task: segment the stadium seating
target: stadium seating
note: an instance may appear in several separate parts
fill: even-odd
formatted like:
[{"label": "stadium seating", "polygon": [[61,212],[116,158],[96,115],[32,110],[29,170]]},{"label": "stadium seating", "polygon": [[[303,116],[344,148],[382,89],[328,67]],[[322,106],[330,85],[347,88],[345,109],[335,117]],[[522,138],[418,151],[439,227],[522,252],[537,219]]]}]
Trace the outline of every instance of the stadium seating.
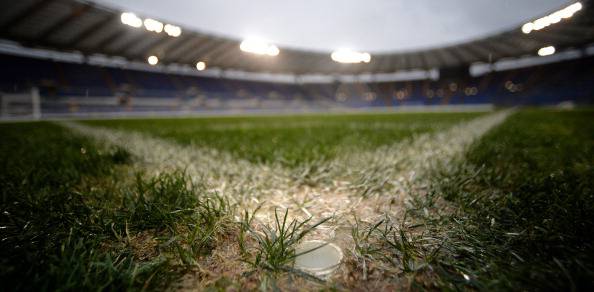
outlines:
[{"label": "stadium seating", "polygon": [[374,107],[393,107],[411,105],[447,105],[492,104],[505,106],[522,105],[548,105],[568,101],[583,104],[591,104],[594,98],[594,57],[527,68],[489,73],[479,77],[448,78],[434,81],[426,80],[394,82],[295,84],[233,80],[229,79],[160,73],[62,62],[6,55],[0,55],[0,61],[3,65],[0,75],[0,90],[5,93],[21,92],[35,86],[41,89],[43,113],[92,112],[161,111],[227,109],[312,109],[338,107],[351,108]]}]

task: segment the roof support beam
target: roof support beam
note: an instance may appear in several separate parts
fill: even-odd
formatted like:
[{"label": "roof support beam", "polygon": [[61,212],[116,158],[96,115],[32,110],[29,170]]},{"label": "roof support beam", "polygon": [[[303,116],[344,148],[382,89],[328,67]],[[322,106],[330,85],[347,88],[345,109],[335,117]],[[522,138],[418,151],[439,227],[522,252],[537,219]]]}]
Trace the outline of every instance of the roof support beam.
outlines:
[{"label": "roof support beam", "polygon": [[168,52],[167,57],[171,60],[173,60],[182,53],[184,53],[192,47],[199,43],[199,38],[193,35],[189,37],[188,36],[186,41],[178,46],[174,47]]},{"label": "roof support beam", "polygon": [[470,44],[465,44],[467,45],[461,45],[460,48],[465,51],[469,54],[476,58],[477,61],[481,61],[488,62],[491,54],[489,51],[481,47]]},{"label": "roof support beam", "polygon": [[78,45],[85,40],[99,31],[107,26],[112,22],[117,21],[120,17],[117,15],[109,15],[109,16],[100,21],[84,30],[79,33],[68,42],[65,46],[70,47],[74,47]]},{"label": "roof support beam", "polygon": [[[349,64],[341,64],[339,65],[343,68],[341,73],[349,75],[357,75],[356,72],[356,64],[352,64],[348,63]],[[356,78],[355,81],[356,82],[357,82]]]},{"label": "roof support beam", "polygon": [[[311,72],[309,68],[313,68],[315,64],[316,64],[320,61],[320,57],[317,55],[310,56],[302,55],[302,53],[295,53],[301,55],[296,57],[292,56],[291,55],[289,64],[290,63],[294,71],[297,71],[298,74],[306,74]],[[241,54],[242,56],[245,54]],[[247,57],[243,57],[246,58],[247,60]]]},{"label": "roof support beam", "polygon": [[155,46],[164,42],[171,38],[167,35],[165,34],[157,37],[152,40],[146,44],[142,43],[144,42],[139,42],[135,45],[136,44],[131,44],[128,49],[127,52],[134,54],[138,51],[140,51],[140,54],[163,55],[162,54],[161,52],[156,52],[153,50],[149,50],[149,48],[151,48]]},{"label": "roof support beam", "polygon": [[458,65],[461,65],[474,62],[480,59],[481,58],[476,57],[472,52],[467,51],[464,47],[460,46],[456,46],[456,47],[445,48],[446,52],[447,51],[457,59],[458,63]]},{"label": "roof support beam", "polygon": [[[225,59],[225,63],[229,66],[228,67],[234,68],[238,68],[242,67],[237,65],[240,64],[241,64],[243,57],[241,53],[232,49],[230,50],[229,51],[231,56],[230,56]],[[232,51],[232,55],[231,53]]]},{"label": "roof support beam", "polygon": [[110,45],[114,43],[118,39],[122,37],[126,32],[126,30],[122,27],[117,29],[113,32],[106,38],[98,44],[94,46],[99,52],[105,52]]},{"label": "roof support beam", "polygon": [[231,60],[229,61],[231,66],[235,68],[240,68],[243,70],[248,70],[250,65],[251,65],[250,61],[241,54],[236,54],[238,55],[233,56]]},{"label": "roof support beam", "polygon": [[146,46],[138,49],[143,52],[153,54],[157,54],[161,55],[165,57],[168,55],[170,48],[175,48],[175,46],[188,41],[187,38],[181,37],[174,38],[170,38],[163,35],[162,37]]},{"label": "roof support beam", "polygon": [[41,42],[43,42],[49,39],[53,34],[61,29],[66,25],[76,19],[82,16],[90,10],[93,6],[93,4],[82,3],[84,4],[72,9],[71,13],[67,16],[60,20],[56,23],[38,34],[36,38],[44,40]]},{"label": "roof support beam", "polygon": [[168,59],[175,62],[180,62],[182,58],[191,52],[195,50],[196,50],[196,46],[200,46],[201,45],[203,41],[208,43],[206,40],[199,36],[192,36],[193,39],[192,39],[176,48],[173,49],[168,55]]},{"label": "roof support beam", "polygon": [[531,52],[535,49],[542,47],[541,44],[543,44],[542,40],[535,38],[526,38],[521,35],[516,35],[509,37],[502,40],[496,45],[503,45],[507,44],[512,46],[515,49],[509,54],[512,58],[527,52]]},{"label": "roof support beam", "polygon": [[389,73],[398,71],[399,63],[400,65],[403,61],[404,55],[399,55],[396,57],[392,56],[388,59],[387,63],[384,68],[383,67],[385,73]]},{"label": "roof support beam", "polygon": [[[421,68],[416,68],[417,69],[424,69],[428,70],[431,68],[430,63],[427,52],[422,51],[417,54],[419,58],[418,59],[420,60]],[[411,68],[414,69],[416,69],[415,68]]]},{"label": "roof support beam", "polygon": [[389,55],[383,55],[385,56],[381,56],[373,59],[379,60],[378,64],[374,66],[374,71],[378,71],[385,72],[390,71],[390,68],[392,67],[393,59],[395,58]]},{"label": "roof support beam", "polygon": [[217,47],[221,44],[223,44],[227,41],[223,39],[215,39],[213,40],[206,40],[204,45],[201,45],[202,41],[198,42],[198,44],[193,45],[189,47],[182,51],[176,59],[179,62],[189,62],[194,60],[198,58],[204,59],[204,53],[212,49]]},{"label": "roof support beam", "polygon": [[539,31],[534,33],[529,37],[533,37],[539,40],[553,44],[572,43],[576,38],[566,34],[561,34],[549,31]]},{"label": "roof support beam", "polygon": [[224,42],[217,46],[216,46],[209,50],[204,52],[203,56],[201,56],[201,59],[205,60],[214,65],[216,64],[216,61],[219,61],[217,57],[221,55],[223,55],[229,50],[237,45],[234,41],[224,41]]},{"label": "roof support beam", "polygon": [[323,60],[324,59],[317,56],[312,56],[307,58],[307,62],[306,60],[303,64],[304,65],[303,67],[299,66],[297,66],[305,69],[302,69],[300,73],[306,74],[309,73],[314,73],[308,68],[316,68],[318,64],[322,62]]},{"label": "roof support beam", "polygon": [[257,71],[258,67],[262,65],[262,64],[257,56],[253,54],[242,52],[241,49],[233,59],[238,60],[235,62],[240,64],[241,65],[235,67],[241,70],[250,72],[253,71]]},{"label": "roof support beam", "polygon": [[512,56],[517,53],[517,47],[511,45],[503,42],[503,39],[499,39],[494,41],[490,39],[485,41],[481,42],[481,46],[485,47],[490,50],[493,54],[498,56],[498,58],[509,57],[507,56]]},{"label": "roof support beam", "polygon": [[411,52],[408,57],[407,60],[408,60],[407,69],[410,70],[422,68],[426,68],[424,57],[422,57],[419,53],[415,53]]},{"label": "roof support beam", "polygon": [[[310,68],[312,66],[310,66],[314,61],[315,57],[313,56],[304,56],[301,61],[302,61],[298,66],[296,63],[296,58],[300,58],[301,59],[300,57],[290,56],[291,57],[287,57],[287,64],[288,62],[290,69],[288,70],[291,70],[297,74],[303,74],[307,73],[306,68]],[[249,58],[245,57],[244,58],[244,54],[239,54],[239,58],[247,60]]]},{"label": "roof support beam", "polygon": [[237,59],[237,55],[238,57],[241,53],[238,48],[234,48],[236,44],[231,44],[234,45],[230,47],[218,55],[212,57],[211,63],[216,64],[221,64],[228,65],[225,67],[230,67],[231,63],[231,62],[230,58]]},{"label": "roof support beam", "polygon": [[502,56],[500,53],[495,50],[494,50],[489,47],[485,46],[483,42],[479,43],[478,42],[474,42],[466,45],[466,47],[470,50],[478,53],[484,55],[484,61],[488,63],[494,62],[496,58],[497,59],[501,58]]},{"label": "roof support beam", "polygon": [[556,36],[560,36],[577,39],[584,38],[588,35],[592,35],[594,32],[594,26],[584,26],[576,24],[569,24],[567,25],[561,25],[553,27],[550,27],[540,31],[535,31],[528,35],[529,36],[540,33],[545,34],[552,34]]},{"label": "roof support beam", "polygon": [[410,65],[410,55],[408,54],[404,54],[401,56],[402,60],[402,67],[400,67],[404,70],[408,70]]},{"label": "roof support beam", "polygon": [[459,58],[458,58],[449,51],[445,49],[439,49],[437,50],[436,50],[434,55],[440,60],[440,64],[444,65],[439,67],[451,67],[456,66],[461,62]]},{"label": "roof support beam", "polygon": [[225,62],[228,58],[231,55],[240,53],[238,44],[234,42],[227,44],[224,49],[218,51],[210,57],[212,63],[216,63],[216,64]]},{"label": "roof support beam", "polygon": [[127,41],[126,41],[113,52],[117,55],[125,55],[127,51],[128,53],[130,48],[144,39],[151,36],[149,34],[144,32],[145,31],[138,31],[136,35],[132,37]]},{"label": "roof support beam", "polygon": [[55,1],[56,0],[40,0],[35,3],[6,21],[0,26],[0,31],[2,32],[10,30],[12,28],[17,26],[32,15],[43,9]]}]

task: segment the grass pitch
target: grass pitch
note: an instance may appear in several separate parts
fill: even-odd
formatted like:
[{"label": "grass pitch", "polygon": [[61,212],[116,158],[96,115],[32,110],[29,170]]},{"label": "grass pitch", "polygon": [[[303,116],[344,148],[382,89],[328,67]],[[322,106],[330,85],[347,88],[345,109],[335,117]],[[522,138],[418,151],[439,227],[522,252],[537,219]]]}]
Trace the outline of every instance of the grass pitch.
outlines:
[{"label": "grass pitch", "polygon": [[[222,118],[197,119],[88,121],[83,124],[24,123],[0,125],[0,191],[2,195],[0,222],[0,279],[8,290],[89,290],[244,289],[251,290],[378,289],[590,290],[594,276],[592,236],[594,196],[594,110],[565,111],[523,110],[510,114],[451,113]],[[318,279],[292,268],[295,244],[305,238],[320,238],[334,242],[345,251],[345,261],[330,280]]]},{"label": "grass pitch", "polygon": [[477,117],[483,113],[427,113],[423,114],[411,113],[401,114],[374,114],[282,116],[188,119],[109,120],[87,122],[89,125],[136,131],[171,140],[182,144],[215,149],[228,152],[239,158],[255,163],[279,163],[291,167],[333,158],[340,152],[354,152],[391,144],[418,133],[442,130],[457,123]]}]

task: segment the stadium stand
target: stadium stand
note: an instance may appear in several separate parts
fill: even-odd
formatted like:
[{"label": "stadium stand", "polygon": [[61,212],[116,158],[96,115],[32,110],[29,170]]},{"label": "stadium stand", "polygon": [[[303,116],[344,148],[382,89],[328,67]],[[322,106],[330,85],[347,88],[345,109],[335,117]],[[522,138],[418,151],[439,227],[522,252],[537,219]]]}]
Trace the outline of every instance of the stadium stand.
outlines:
[{"label": "stadium stand", "polygon": [[[243,41],[210,34],[171,23],[166,24],[179,30],[159,33],[142,24],[149,16],[122,11],[90,1],[76,0],[23,0],[19,1],[0,1],[0,90],[3,117],[15,113],[36,113],[42,116],[97,113],[197,112],[265,110],[280,111],[379,108],[400,108],[412,106],[471,105],[513,106],[518,105],[551,105],[568,101],[577,104],[591,104],[594,96],[594,30],[592,1],[588,0],[573,3],[543,18],[547,24],[540,28],[536,26],[536,19],[524,24],[514,24],[510,29],[461,43],[409,51],[385,52],[366,56],[365,60],[350,62],[335,60],[333,53],[274,47],[277,53],[263,57],[242,48]],[[497,68],[499,64],[509,61],[520,63],[525,59],[544,59],[558,57],[553,64],[538,60],[530,67]],[[470,75],[473,65],[483,65],[489,68],[483,72]],[[392,76],[416,71],[421,73],[413,78],[397,78]],[[575,54],[570,58],[562,57],[566,53]]]},{"label": "stadium stand", "polygon": [[6,55],[0,55],[0,62],[7,65],[10,70],[1,70],[0,86],[4,94],[22,93],[34,87],[39,88],[43,114],[106,112],[185,111],[269,109],[308,109],[390,107],[424,105],[456,105],[491,104],[504,106],[521,105],[550,105],[568,101],[580,104],[591,104],[594,88],[594,57],[519,69],[489,73],[478,77],[450,77],[437,80],[424,80],[393,82],[311,83],[299,84],[247,81],[220,78],[183,75],[79,64]]}]

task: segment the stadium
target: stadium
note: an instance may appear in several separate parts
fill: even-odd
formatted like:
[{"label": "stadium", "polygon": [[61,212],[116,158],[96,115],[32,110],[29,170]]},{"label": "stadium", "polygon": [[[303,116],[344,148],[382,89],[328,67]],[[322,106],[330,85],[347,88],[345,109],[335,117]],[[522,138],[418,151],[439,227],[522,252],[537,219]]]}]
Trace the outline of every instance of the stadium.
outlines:
[{"label": "stadium", "polygon": [[591,291],[594,287],[594,23],[593,1],[538,0],[516,1],[368,1],[232,1],[0,0],[0,281],[6,291],[169,290],[228,291],[349,291],[452,290]]}]

